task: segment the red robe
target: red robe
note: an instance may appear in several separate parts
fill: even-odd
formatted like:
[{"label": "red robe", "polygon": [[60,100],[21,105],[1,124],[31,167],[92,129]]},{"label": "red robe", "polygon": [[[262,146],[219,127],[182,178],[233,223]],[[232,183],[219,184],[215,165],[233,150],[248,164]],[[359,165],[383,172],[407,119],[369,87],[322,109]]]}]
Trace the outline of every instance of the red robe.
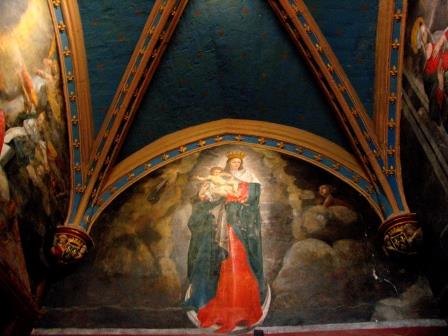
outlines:
[{"label": "red robe", "polygon": [[[262,316],[262,311],[260,299],[260,292],[257,280],[250,266],[246,251],[243,244],[235,233],[231,225],[227,225],[228,231],[228,256],[221,264],[219,278],[215,297],[210,300],[205,306],[199,309],[197,317],[200,322],[201,327],[206,328],[215,325],[219,325],[217,332],[223,333],[232,331],[238,326],[249,328],[256,324]],[[247,200],[248,194],[248,187],[247,183],[240,183],[240,190],[239,196],[228,196],[226,201],[243,203]]]},{"label": "red robe", "polygon": [[[426,61],[425,65],[424,70],[425,75],[430,76],[437,76],[438,67],[440,65],[444,73],[448,70],[448,53],[440,51],[436,56],[434,52],[435,44],[431,43],[432,48],[430,57]],[[441,107],[443,103],[444,97],[445,97],[444,90],[437,86],[435,93],[435,99],[439,107]],[[448,32],[445,32],[445,36],[448,41]]]}]

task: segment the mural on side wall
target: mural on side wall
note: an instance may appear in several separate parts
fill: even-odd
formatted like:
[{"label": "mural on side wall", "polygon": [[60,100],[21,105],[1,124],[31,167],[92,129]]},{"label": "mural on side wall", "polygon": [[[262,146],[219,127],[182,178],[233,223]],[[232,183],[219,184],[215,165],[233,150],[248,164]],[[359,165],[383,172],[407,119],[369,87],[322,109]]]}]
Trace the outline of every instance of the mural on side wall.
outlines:
[{"label": "mural on side wall", "polygon": [[97,246],[73,274],[54,280],[44,303],[44,315],[40,327],[75,327],[81,325],[94,328],[204,328],[212,332],[241,332],[259,326],[290,326],[307,324],[409,319],[437,316],[433,297],[426,279],[412,266],[406,267],[382,257],[381,244],[374,239],[379,219],[360,195],[335,177],[305,162],[275,152],[248,146],[224,145],[193,154],[159,169],[130,188],[116,199],[97,221],[91,234]]},{"label": "mural on side wall", "polygon": [[[33,292],[39,284],[41,271],[45,264],[46,257],[43,251],[48,247],[48,239],[57,224],[62,224],[67,210],[68,189],[67,158],[65,113],[55,37],[47,0],[5,0],[0,2],[0,207],[0,232],[2,239],[3,259],[12,269],[16,269],[17,262],[7,257],[11,253],[11,249],[20,249],[20,239],[29,250],[24,250]],[[26,270],[17,270],[17,274],[26,274]],[[21,251],[17,250],[11,254],[22,255]],[[17,237],[20,230],[21,237]]]},{"label": "mural on side wall", "polygon": [[429,136],[432,136],[444,154],[448,156],[448,35],[448,5],[446,1],[440,0],[421,0],[409,3],[406,37],[407,41],[405,52],[405,85],[405,91],[417,113],[418,122],[429,129]]}]

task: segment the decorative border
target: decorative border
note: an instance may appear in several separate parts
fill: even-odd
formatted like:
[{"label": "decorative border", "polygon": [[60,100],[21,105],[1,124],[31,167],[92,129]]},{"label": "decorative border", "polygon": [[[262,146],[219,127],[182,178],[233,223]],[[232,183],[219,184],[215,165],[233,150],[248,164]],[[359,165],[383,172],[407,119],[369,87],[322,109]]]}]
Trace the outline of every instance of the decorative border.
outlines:
[{"label": "decorative border", "polygon": [[88,162],[93,141],[94,132],[93,127],[91,95],[87,61],[83,32],[82,23],[78,6],[77,1],[63,1],[61,4],[62,11],[65,22],[58,22],[58,29],[65,29],[72,49],[72,59],[74,71],[73,75],[77,93],[76,98],[77,107],[79,112],[79,120],[73,119],[73,115],[70,120],[73,124],[79,122],[82,141],[80,143],[82,163],[81,168],[84,180],[86,178]]},{"label": "decorative border", "polygon": [[392,41],[390,45],[390,61],[389,65],[390,69],[389,96],[388,100],[389,102],[387,130],[386,157],[387,165],[384,170],[393,191],[398,204],[399,209],[409,211],[406,204],[401,179],[401,168],[399,144],[400,140],[399,136],[400,134],[399,128],[401,115],[401,96],[402,84],[401,77],[402,73],[404,33],[407,4],[407,0],[396,0],[395,3],[392,27]]},{"label": "decorative border", "polygon": [[387,0],[379,0],[377,23],[375,58],[375,84],[374,115],[376,133],[383,151],[382,155],[385,157],[384,148],[386,148],[385,132],[383,132],[388,130],[384,126],[387,121],[387,114],[389,102],[389,82],[391,74],[389,67],[391,33],[392,25],[394,4],[393,1]]},{"label": "decorative border", "polygon": [[388,180],[383,172],[384,162],[382,151],[370,120],[360,100],[328,43],[302,0],[268,0],[269,3],[309,65],[332,105],[353,146],[369,175],[375,183],[377,179],[380,186],[374,185],[377,190],[382,189],[392,208],[392,212],[387,208],[387,204],[382,204],[383,212],[387,216],[393,212],[400,211]]},{"label": "decorative border", "polygon": [[403,189],[401,172],[400,149],[400,129],[402,85],[403,61],[403,48],[407,6],[407,0],[388,1],[384,0],[380,4],[378,22],[377,45],[376,51],[377,55],[377,64],[376,71],[377,75],[375,85],[376,93],[375,102],[376,126],[378,136],[382,145],[385,164],[383,167],[383,172],[387,179],[390,185],[400,211],[409,211],[406,201]]},{"label": "decorative border", "polygon": [[85,165],[87,161],[90,149],[92,136],[92,117],[87,65],[78,7],[76,1],[48,0],[50,13],[54,26],[60,64],[61,77],[65,99],[70,158],[70,175],[71,189],[67,220],[70,224],[70,219],[76,214],[80,204],[85,180]]},{"label": "decorative border", "polygon": [[157,0],[153,7],[119,86],[113,101],[95,141],[89,163],[87,184],[83,186],[84,195],[80,203],[79,210],[73,220],[74,225],[80,225],[90,203],[94,202],[108,172],[122,144],[148,86],[157,68],[186,5],[189,0]]},{"label": "decorative border", "polygon": [[225,119],[220,121],[212,122],[185,129],[162,138],[150,145],[145,147],[122,162],[113,170],[103,189],[101,189],[95,202],[91,204],[81,223],[81,227],[89,232],[101,212],[120,194],[135,183],[152,172],[176,160],[203,150],[227,144],[235,144],[252,146],[275,151],[295,157],[310,163],[329,172],[359,191],[362,196],[366,198],[382,220],[383,216],[381,205],[389,203],[383,193],[376,193],[366,174],[353,157],[340,147],[325,139],[308,132],[291,127],[264,122],[244,120]]}]

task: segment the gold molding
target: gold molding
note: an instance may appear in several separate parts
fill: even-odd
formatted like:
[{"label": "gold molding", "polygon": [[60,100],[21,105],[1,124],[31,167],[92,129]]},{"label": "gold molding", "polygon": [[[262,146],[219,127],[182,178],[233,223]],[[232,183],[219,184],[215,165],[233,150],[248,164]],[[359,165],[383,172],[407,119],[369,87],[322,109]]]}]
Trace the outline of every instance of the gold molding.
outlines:
[{"label": "gold molding", "polygon": [[[409,212],[410,210],[407,204],[403,186],[402,178],[400,152],[400,131],[402,99],[402,84],[404,45],[407,11],[407,0],[402,0],[401,8],[396,9],[396,1],[380,0],[379,6],[378,17],[376,47],[376,60],[375,93],[374,107],[375,127],[381,148],[381,153],[385,162],[385,173],[390,176],[394,176],[403,208],[401,211]],[[399,51],[398,64],[391,66],[392,52],[395,49]],[[393,24],[400,23],[400,38],[393,37]],[[390,129],[394,130],[395,146],[390,145],[388,139],[388,134]],[[397,80],[396,88],[391,93],[391,79]],[[393,157],[395,164],[392,168],[387,163],[389,157]],[[394,109],[394,118],[390,117],[391,109]],[[394,108],[390,106],[392,101]]]},{"label": "gold molding", "polygon": [[[61,7],[65,20],[66,30],[71,48],[71,55],[74,69],[73,74],[77,93],[76,102],[79,116],[78,120],[81,142],[80,141],[81,157],[81,169],[84,179],[86,175],[88,162],[92,145],[93,134],[92,106],[91,101],[90,86],[87,61],[83,33],[82,24],[77,1],[72,0],[61,2]],[[72,122],[72,117],[69,117],[68,122]],[[70,79],[67,74],[67,79]]]},{"label": "gold molding", "polygon": [[47,0],[48,6],[49,11],[53,25],[54,35],[56,41],[56,45],[58,50],[58,56],[60,72],[62,84],[62,90],[64,98],[64,105],[66,116],[68,140],[68,145],[70,165],[70,192],[67,217],[68,219],[70,217],[72,212],[73,206],[75,202],[75,176],[73,173],[75,170],[75,163],[73,151],[71,149],[73,145],[73,132],[70,121],[71,119],[71,112],[70,103],[68,98],[69,94],[65,63],[64,58],[64,51],[62,47],[61,37],[59,33],[58,22],[55,12],[55,8],[59,7],[60,3],[56,3],[52,0]]},{"label": "gold molding", "polygon": [[399,18],[397,17],[397,13],[394,13],[394,20],[401,20],[401,26],[400,45],[402,46],[399,51],[399,58],[398,71],[396,75],[398,79],[397,90],[397,95],[399,98],[396,104],[396,129],[395,142],[396,144],[395,149],[396,173],[396,178],[403,206],[405,212],[410,212],[410,210],[406,200],[406,196],[404,192],[403,179],[402,180],[401,152],[400,139],[401,129],[402,99],[402,79],[404,64],[404,52],[406,25],[407,12],[408,4],[408,0],[402,0],[402,9]]},{"label": "gold molding", "polygon": [[209,137],[218,136],[225,133],[230,133],[243,134],[276,139],[312,149],[321,154],[335,159],[345,166],[359,174],[362,177],[369,180],[367,175],[354,156],[348,152],[343,148],[327,139],[306,131],[293,127],[284,125],[261,121],[238,119],[222,119],[187,128],[162,137],[129,156],[111,169],[110,173],[104,184],[103,190],[109,186],[111,182],[124,175],[134,168],[145,163],[149,157],[153,157],[163,153],[172,148],[178,148],[186,144],[200,140]]},{"label": "gold molding", "polygon": [[[305,131],[292,127],[267,122],[248,120],[224,119],[187,128],[163,137],[150,144],[128,157],[113,168],[99,193],[98,199],[106,190],[114,190],[113,195],[106,201],[99,203],[99,208],[89,220],[89,227],[85,230],[89,233],[95,221],[106,207],[126,189],[144,177],[163,166],[181,158],[206,149],[227,144],[247,145],[276,151],[308,162],[325,170],[348,184],[355,189],[366,199],[382,220],[384,218],[381,210],[370,194],[361,188],[356,182],[362,179],[369,181],[369,177],[355,158],[343,148],[326,139]],[[304,157],[299,151],[295,154],[284,149],[285,144],[292,144],[303,150],[307,149],[315,152],[319,155],[313,159]],[[230,133],[258,137],[258,142],[250,144],[241,141],[242,136],[235,137],[233,141],[224,141],[221,135]],[[354,172],[357,180],[352,180],[337,173],[341,165]],[[163,156],[164,163],[155,167],[147,164],[148,160],[158,156]],[[113,184],[123,177],[128,177],[128,183],[117,190]],[[331,168],[320,162],[323,156],[337,163]],[[141,166],[145,166],[145,172],[137,177],[133,175],[133,170]],[[267,139],[273,139],[277,140],[277,145],[269,147],[264,145]],[[171,159],[167,153],[177,148],[181,154]],[[199,145],[196,149],[187,151],[185,146],[198,141]],[[211,145],[207,145],[201,140],[213,137],[218,141]]]},{"label": "gold molding", "polygon": [[[384,126],[387,121],[388,108],[389,84],[390,72],[389,74],[390,54],[390,42],[392,35],[392,29],[394,1],[386,0],[379,0],[379,5],[377,23],[375,71],[375,83],[374,90],[375,94],[374,101],[374,112],[375,128],[382,150],[384,150],[386,141],[387,130]],[[384,157],[384,151],[381,155]]]},{"label": "gold molding", "polygon": [[[304,1],[300,0],[291,1],[287,0],[267,0],[292,38],[303,57],[310,67],[333,107],[350,140],[352,145],[372,180],[377,179],[389,202],[394,213],[400,211],[392,189],[383,171],[384,160],[379,153],[380,148],[372,121],[368,116],[363,105],[338,60],[309,11]],[[370,149],[373,143],[375,150]]]},{"label": "gold molding", "polygon": [[[72,0],[61,1],[61,8],[65,19],[64,23],[66,31],[71,48],[71,56],[74,70],[72,75],[75,82],[76,90],[76,101],[78,112],[78,120],[80,136],[81,166],[81,170],[84,180],[86,177],[88,163],[94,135],[93,129],[92,108],[89,77],[83,31],[81,18],[77,1]],[[69,81],[71,78],[70,74],[64,74]],[[72,123],[72,116],[69,116],[67,122]]]},{"label": "gold molding", "polygon": [[[69,154],[70,158],[70,190],[69,205],[66,222],[69,222],[78,205],[78,191],[85,183],[88,162],[93,136],[92,113],[88,72],[81,20],[77,1],[69,0],[63,2],[48,0],[48,6],[53,25],[58,53],[66,116]],[[64,33],[68,44],[63,43],[61,37]],[[80,153],[78,158],[75,152]],[[74,133],[78,134],[75,139]],[[67,67],[71,64],[71,68]]]}]

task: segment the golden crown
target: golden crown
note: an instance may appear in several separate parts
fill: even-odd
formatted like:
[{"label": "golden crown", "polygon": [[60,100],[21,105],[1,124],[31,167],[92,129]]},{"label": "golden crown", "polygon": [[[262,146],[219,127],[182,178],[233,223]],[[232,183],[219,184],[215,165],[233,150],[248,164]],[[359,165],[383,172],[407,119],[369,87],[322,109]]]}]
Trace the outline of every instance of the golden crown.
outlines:
[{"label": "golden crown", "polygon": [[226,155],[229,161],[230,160],[236,158],[243,160],[246,155],[246,153],[239,151],[230,151],[232,152],[228,152]]}]

